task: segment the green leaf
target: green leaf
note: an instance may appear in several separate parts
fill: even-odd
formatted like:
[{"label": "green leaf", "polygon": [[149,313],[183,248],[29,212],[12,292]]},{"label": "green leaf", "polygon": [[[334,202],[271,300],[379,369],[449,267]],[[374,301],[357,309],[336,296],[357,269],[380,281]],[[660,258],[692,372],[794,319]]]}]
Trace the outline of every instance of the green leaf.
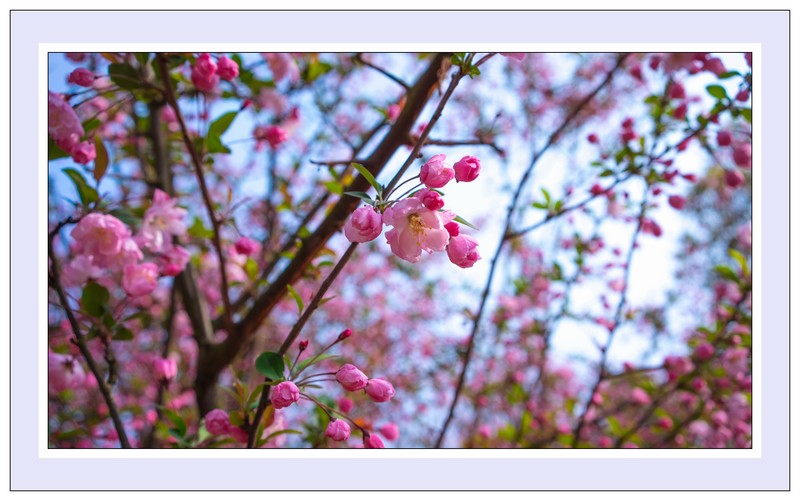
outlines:
[{"label": "green leaf", "polygon": [[50,161],[62,158],[66,158],[70,156],[70,155],[57,146],[53,140],[49,138],[48,141],[48,160]]},{"label": "green leaf", "polygon": [[256,280],[258,276],[258,266],[256,262],[252,258],[248,258],[244,266],[244,269],[247,274],[248,278],[252,281]]},{"label": "green leaf", "polygon": [[718,265],[715,267],[715,271],[727,279],[733,281],[737,283],[739,282],[739,276],[730,268],[724,265]]},{"label": "green leaf", "polygon": [[742,74],[737,71],[728,71],[718,76],[719,79],[726,79],[730,78],[734,76],[742,76],[740,75]]},{"label": "green leaf", "polygon": [[304,306],[304,301],[296,290],[289,284],[287,284],[287,289],[289,294],[293,297],[296,302],[298,307],[299,313],[302,313]]},{"label": "green leaf", "polygon": [[728,251],[729,256],[733,258],[739,265],[743,275],[746,277],[749,276],[749,269],[746,257],[735,249],[731,248]]},{"label": "green leaf", "polygon": [[120,341],[130,341],[134,339],[134,335],[132,331],[122,326],[120,326],[112,337],[113,340]]},{"label": "green leaf", "polygon": [[354,197],[359,198],[371,204],[374,203],[372,199],[367,193],[358,191],[349,191],[347,192],[343,192],[344,195],[346,195]]},{"label": "green leaf", "polygon": [[713,97],[719,99],[723,99],[727,98],[727,93],[723,86],[717,85],[708,85],[706,88],[707,92]]},{"label": "green leaf", "polygon": [[324,186],[331,192],[337,195],[343,195],[343,186],[339,182],[335,180],[331,180],[323,183]]},{"label": "green leaf", "polygon": [[751,108],[740,108],[739,110],[741,114],[745,119],[748,123],[752,123],[752,112]]},{"label": "green leaf", "polygon": [[124,223],[129,226],[134,226],[139,222],[139,218],[132,212],[126,208],[117,208],[109,211],[109,214],[115,217]]},{"label": "green leaf", "polygon": [[142,87],[143,83],[138,73],[130,64],[124,63],[115,63],[108,66],[109,77],[115,84],[124,89],[137,89]]},{"label": "green leaf", "polygon": [[134,56],[139,64],[143,67],[146,66],[149,61],[150,57],[150,53],[148,52],[135,52]]},{"label": "green leaf", "polygon": [[72,181],[76,188],[82,204],[86,206],[99,200],[98,192],[95,189],[88,185],[82,174],[77,170],[73,168],[68,168],[63,170],[63,171]]},{"label": "green leaf", "polygon": [[89,282],[83,289],[81,297],[81,305],[83,310],[91,316],[99,318],[104,312],[110,298],[109,290],[95,282]]},{"label": "green leaf", "polygon": [[197,216],[194,217],[193,224],[187,229],[189,235],[201,239],[207,239],[213,237],[214,234],[212,230],[206,228],[202,220]]},{"label": "green leaf", "polygon": [[478,228],[460,216],[457,215],[454,219],[454,221],[467,226],[473,229],[478,230]]},{"label": "green leaf", "polygon": [[285,365],[282,357],[276,353],[272,352],[264,352],[256,358],[255,366],[257,371],[264,376],[272,380],[281,380],[284,376]]},{"label": "green leaf", "polygon": [[548,205],[541,202],[536,202],[532,203],[532,205],[534,208],[543,209],[548,209]]},{"label": "green leaf", "polygon": [[541,188],[541,190],[545,198],[546,202],[547,205],[549,206],[551,202],[551,197],[549,193],[545,188]]},{"label": "green leaf", "polygon": [[228,129],[238,114],[235,110],[222,115],[210,125],[206,139],[206,149],[208,153],[229,153],[232,151],[221,143],[221,137]]},{"label": "green leaf", "polygon": [[307,67],[303,79],[307,82],[312,82],[321,76],[329,72],[333,69],[332,65],[326,62],[320,61],[312,61]]},{"label": "green leaf", "polygon": [[377,192],[379,195],[382,191],[382,187],[376,180],[366,167],[360,164],[356,163],[352,163],[351,165],[368,181]]},{"label": "green leaf", "polygon": [[108,153],[100,136],[95,136],[95,141],[96,157],[94,163],[93,178],[99,183],[106,171],[109,163],[109,158]]},{"label": "green leaf", "polygon": [[340,355],[332,354],[324,354],[315,359],[313,356],[300,361],[297,365],[295,371],[295,375],[299,374],[308,367],[312,365],[315,365],[323,361],[336,358],[340,358]]}]

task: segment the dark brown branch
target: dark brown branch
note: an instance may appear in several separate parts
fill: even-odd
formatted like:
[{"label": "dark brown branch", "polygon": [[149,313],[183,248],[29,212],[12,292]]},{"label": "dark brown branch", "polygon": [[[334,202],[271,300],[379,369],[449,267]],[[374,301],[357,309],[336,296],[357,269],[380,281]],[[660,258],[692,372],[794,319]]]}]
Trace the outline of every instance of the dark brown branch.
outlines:
[{"label": "dark brown branch", "polygon": [[410,86],[400,78],[384,69],[370,62],[365,60],[362,53],[358,53],[354,58],[357,62],[364,65],[377,71],[396,83],[401,86],[407,91],[410,89]]}]

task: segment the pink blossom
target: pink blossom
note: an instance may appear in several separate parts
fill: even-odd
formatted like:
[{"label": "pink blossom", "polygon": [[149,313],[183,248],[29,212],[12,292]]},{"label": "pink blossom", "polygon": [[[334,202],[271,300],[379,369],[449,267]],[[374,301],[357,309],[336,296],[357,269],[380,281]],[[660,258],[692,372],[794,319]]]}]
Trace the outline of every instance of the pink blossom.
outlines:
[{"label": "pink blossom", "polygon": [[256,98],[256,102],[259,107],[271,111],[277,115],[282,115],[288,106],[286,98],[279,92],[272,88],[262,88]]},{"label": "pink blossom", "polygon": [[684,99],[686,96],[685,88],[681,83],[677,82],[673,82],[669,87],[667,94],[670,99]]},{"label": "pink blossom", "polygon": [[51,393],[59,393],[67,389],[73,389],[82,386],[86,380],[86,376],[81,365],[71,356],[63,355],[52,352],[48,352],[48,388]]},{"label": "pink blossom", "polygon": [[180,246],[175,245],[170,247],[159,256],[160,272],[162,276],[177,276],[184,270],[190,259],[191,255],[187,250]]},{"label": "pink blossom", "polygon": [[429,188],[442,188],[451,180],[455,177],[455,170],[443,161],[447,157],[443,154],[439,154],[432,157],[421,167],[420,176],[420,181]]},{"label": "pink blossom", "polygon": [[381,214],[375,211],[373,207],[369,206],[362,206],[354,211],[344,225],[344,233],[349,242],[360,243],[371,241],[375,239],[381,234],[383,221]]},{"label": "pink blossom", "polygon": [[468,235],[459,235],[450,238],[447,248],[447,255],[451,262],[462,268],[471,268],[480,258],[477,248],[479,244],[474,238]]},{"label": "pink blossom", "polygon": [[592,144],[596,144],[599,143],[599,139],[598,135],[594,133],[590,133],[587,137],[587,141]]},{"label": "pink blossom", "polygon": [[96,150],[94,142],[84,141],[75,146],[70,153],[74,161],[82,165],[86,165],[95,159],[96,155]]},{"label": "pink blossom", "polygon": [[732,188],[737,188],[745,183],[745,178],[743,173],[737,169],[727,169],[725,172],[725,181],[728,186]]},{"label": "pink blossom", "polygon": [[682,210],[685,206],[686,202],[685,198],[679,195],[673,195],[668,197],[668,201],[669,205],[678,210]]},{"label": "pink blossom", "polygon": [[276,125],[272,125],[262,129],[262,138],[267,141],[271,148],[275,149],[282,144],[288,139],[288,135],[286,131],[282,128]]},{"label": "pink blossom", "polygon": [[88,255],[80,254],[65,265],[62,271],[65,284],[69,286],[72,285],[83,285],[89,278],[98,278],[103,270],[93,264],[94,256]]},{"label": "pink blossom", "polygon": [[394,423],[388,423],[379,428],[379,432],[388,440],[392,441],[396,440],[399,436],[399,427]]},{"label": "pink blossom", "polygon": [[337,381],[341,384],[346,391],[356,391],[365,388],[367,385],[368,379],[365,374],[352,364],[345,364],[337,371],[336,376]]},{"label": "pink blossom", "polygon": [[208,53],[204,53],[196,58],[195,63],[191,68],[191,80],[194,85],[199,91],[207,93],[213,92],[219,81],[219,77],[217,74],[217,66]]},{"label": "pink blossom", "polygon": [[422,251],[432,252],[445,250],[450,236],[444,225],[452,220],[454,216],[446,211],[442,213],[435,212],[425,207],[417,197],[410,197],[397,203],[385,211],[383,217],[383,223],[394,227],[386,233],[386,238],[394,254],[402,259],[414,263],[418,262]]},{"label": "pink blossom", "polygon": [[347,422],[339,419],[335,419],[330,421],[327,427],[325,432],[326,436],[330,438],[335,441],[343,441],[347,440],[350,436],[351,431],[350,427]]},{"label": "pink blossom", "polygon": [[82,218],[70,234],[76,243],[76,250],[80,253],[97,257],[113,257],[121,251],[123,244],[130,236],[130,231],[120,220],[110,215],[91,213]]},{"label": "pink blossom", "polygon": [[171,381],[177,376],[177,361],[172,358],[159,358],[154,361],[153,366],[153,371],[157,380],[164,381]]},{"label": "pink blossom", "polygon": [[144,215],[142,228],[140,234],[144,246],[157,252],[171,246],[170,235],[182,236],[187,232],[183,219],[187,213],[186,209],[177,206],[177,199],[172,198],[160,189],[155,189],[153,204],[147,210]]},{"label": "pink blossom", "polygon": [[714,73],[718,77],[722,75],[727,72],[727,70],[722,62],[719,58],[714,57],[709,59],[705,61],[703,69],[710,72]]},{"label": "pink blossom", "polygon": [[466,156],[454,164],[453,168],[455,172],[455,178],[457,182],[470,182],[475,180],[478,176],[480,172],[480,162],[478,158],[471,156]]},{"label": "pink blossom", "polygon": [[390,122],[394,122],[396,120],[400,113],[402,109],[400,105],[396,104],[391,104],[387,109],[387,117]]},{"label": "pink blossom", "polygon": [[232,428],[228,414],[224,411],[219,409],[214,409],[205,416],[205,427],[208,432],[213,435],[230,435]]},{"label": "pink blossom", "polygon": [[685,119],[687,114],[688,108],[686,102],[682,102],[673,110],[672,115],[675,119],[680,120]]},{"label": "pink blossom", "polygon": [[154,291],[157,286],[158,273],[158,269],[156,265],[152,263],[144,263],[140,264],[130,264],[124,267],[122,282],[122,288],[129,296],[136,297],[149,294]]},{"label": "pink blossom", "polygon": [[450,222],[444,225],[445,229],[447,229],[448,232],[451,237],[455,237],[459,235],[460,233],[460,228],[459,224],[453,221]]},{"label": "pink blossom", "polygon": [[700,344],[695,348],[694,353],[695,359],[699,361],[704,361],[710,359],[713,355],[715,351],[714,347],[709,343],[705,342]]},{"label": "pink blossom", "polygon": [[377,434],[369,434],[365,433],[363,440],[364,447],[367,449],[380,449],[385,448],[384,444],[380,438]]},{"label": "pink blossom", "polygon": [[368,396],[374,401],[379,403],[388,401],[395,395],[395,390],[390,382],[380,378],[375,378],[368,381],[365,388]]},{"label": "pink blossom", "polygon": [[736,101],[745,102],[748,100],[750,95],[748,90],[746,89],[742,89],[736,94],[735,99]]},{"label": "pink blossom", "polygon": [[663,233],[661,228],[656,222],[651,219],[643,218],[641,222],[641,231],[646,234],[650,234],[656,237],[660,237]]},{"label": "pink blossom", "polygon": [[744,168],[751,168],[751,145],[748,143],[744,143],[739,145],[734,149],[733,154],[733,159],[737,166]]},{"label": "pink blossom", "polygon": [[277,82],[287,79],[291,82],[298,80],[300,74],[299,69],[296,63],[292,58],[290,54],[284,53],[264,53],[263,56],[267,62],[273,74],[273,79]]},{"label": "pink blossom", "polygon": [[68,83],[71,83],[79,86],[86,87],[90,87],[94,82],[95,76],[92,72],[85,68],[77,68],[71,72],[67,79]]},{"label": "pink blossom", "polygon": [[237,63],[231,59],[225,56],[221,56],[218,60],[217,64],[217,68],[216,72],[222,80],[230,81],[237,77],[239,73],[239,68]]},{"label": "pink blossom", "polygon": [[72,107],[63,99],[61,95],[48,91],[48,132],[50,136],[65,152],[70,153],[84,135],[84,130],[80,120]]},{"label": "pink blossom", "polygon": [[259,247],[258,243],[248,238],[249,237],[242,236],[235,242],[234,246],[237,252],[242,255],[249,256],[253,254],[258,251]]},{"label": "pink blossom", "polygon": [[444,207],[445,203],[443,198],[438,192],[425,188],[415,195],[421,200],[423,205],[427,208],[434,211],[438,210]]},{"label": "pink blossom", "polygon": [[274,387],[270,396],[270,399],[275,409],[279,409],[287,407],[298,401],[300,396],[298,387],[292,381],[283,381]]},{"label": "pink blossom", "polygon": [[513,59],[517,61],[521,61],[526,57],[527,53],[509,52],[501,52],[500,54],[505,57]]},{"label": "pink blossom", "polygon": [[337,400],[337,407],[345,414],[349,413],[352,409],[354,404],[352,400],[346,397],[342,397]]},{"label": "pink blossom", "polygon": [[108,256],[96,255],[95,262],[98,266],[117,270],[123,268],[128,265],[137,263],[143,259],[143,255],[137,244],[133,238],[126,238],[122,243],[120,251],[116,254]]},{"label": "pink blossom", "polygon": [[636,387],[632,390],[631,395],[632,400],[636,403],[640,405],[645,405],[650,403],[650,398],[648,394],[641,388]]}]

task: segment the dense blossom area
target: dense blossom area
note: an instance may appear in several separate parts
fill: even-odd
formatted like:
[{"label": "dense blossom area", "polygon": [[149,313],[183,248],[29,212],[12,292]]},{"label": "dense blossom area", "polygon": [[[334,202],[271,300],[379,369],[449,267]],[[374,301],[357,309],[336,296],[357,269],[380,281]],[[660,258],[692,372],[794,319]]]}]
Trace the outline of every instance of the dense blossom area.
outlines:
[{"label": "dense blossom area", "polygon": [[50,447],[220,448],[225,447],[751,448],[752,402],[751,55],[694,53],[621,54],[465,53],[443,54],[201,53],[52,53],[48,96],[49,216],[48,434]]}]

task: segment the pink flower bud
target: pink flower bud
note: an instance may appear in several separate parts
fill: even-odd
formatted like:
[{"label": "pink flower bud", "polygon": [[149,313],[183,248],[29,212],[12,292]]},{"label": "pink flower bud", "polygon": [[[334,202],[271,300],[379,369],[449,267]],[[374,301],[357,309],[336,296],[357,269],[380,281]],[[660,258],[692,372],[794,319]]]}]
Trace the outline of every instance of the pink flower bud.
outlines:
[{"label": "pink flower bud", "polygon": [[420,181],[429,188],[440,188],[444,186],[455,177],[455,173],[452,167],[448,166],[444,161],[446,157],[444,154],[439,154],[432,157],[421,167],[420,176]]},{"label": "pink flower bud", "polygon": [[681,83],[677,82],[673,82],[669,87],[668,92],[668,97],[671,99],[684,99],[686,96],[685,89]]},{"label": "pink flower bud", "polygon": [[341,384],[346,391],[356,391],[364,388],[367,386],[368,380],[367,376],[352,364],[346,364],[337,371],[336,376],[337,381]]},{"label": "pink flower bud", "polygon": [[218,59],[217,73],[223,80],[230,81],[237,77],[239,73],[239,69],[238,64],[234,61],[225,56],[223,56]]},{"label": "pink flower bud", "polygon": [[743,185],[745,182],[745,178],[742,172],[737,169],[728,169],[725,173],[725,181],[728,186],[732,188],[736,188]]},{"label": "pink flower bud", "polygon": [[162,358],[154,361],[153,370],[157,380],[164,381],[171,381],[177,376],[177,363],[175,359],[169,358]]},{"label": "pink flower bud", "polygon": [[92,72],[85,68],[78,68],[73,71],[69,74],[67,81],[73,84],[84,87],[90,87],[94,82],[95,76]]},{"label": "pink flower bud", "polygon": [[599,139],[598,135],[594,133],[590,133],[587,137],[587,141],[592,144],[596,144],[599,143]]},{"label": "pink flower bud", "polygon": [[340,341],[342,341],[348,338],[352,335],[352,330],[350,329],[344,329],[339,335],[337,339]]},{"label": "pink flower bud", "polygon": [[282,128],[278,126],[268,126],[264,131],[264,138],[270,145],[271,149],[276,149],[280,145],[285,142],[288,138],[286,131]]},{"label": "pink flower bud", "polygon": [[422,204],[427,208],[431,210],[437,210],[443,208],[445,204],[444,200],[438,192],[432,190],[428,190],[422,197]]},{"label": "pink flower bud", "polygon": [[230,434],[232,427],[227,413],[219,409],[214,409],[205,416],[205,425],[208,432],[213,435],[226,435]]},{"label": "pink flower bud", "polygon": [[720,76],[727,72],[727,70],[724,65],[720,59],[715,57],[716,58],[711,58],[705,61],[703,69],[704,69],[713,73],[717,76]]},{"label": "pink flower bud", "polygon": [[337,400],[337,406],[342,412],[346,414],[350,412],[354,405],[352,400],[345,397],[343,397]]},{"label": "pink flower bud", "polygon": [[672,115],[675,119],[679,120],[683,120],[686,116],[688,108],[686,102],[682,102],[673,110]]},{"label": "pink flower bud", "polygon": [[713,355],[715,351],[714,347],[710,343],[704,342],[697,346],[694,351],[694,355],[696,360],[700,361],[704,361],[710,359]]},{"label": "pink flower bud", "polygon": [[385,447],[382,441],[378,435],[374,434],[369,434],[365,433],[363,440],[364,448],[369,449],[380,449]]},{"label": "pink flower bud", "polygon": [[743,89],[736,94],[735,99],[736,101],[745,102],[749,99],[749,91],[745,89]]},{"label": "pink flower bud", "polygon": [[243,236],[235,242],[234,246],[237,252],[242,255],[249,256],[255,253],[259,249],[259,244],[252,240],[248,238]]},{"label": "pink flower bud", "polygon": [[158,272],[158,267],[152,263],[144,263],[140,264],[130,264],[126,265],[123,272],[122,285],[123,290],[130,296],[137,297],[149,294],[153,292],[157,286]]},{"label": "pink flower bud", "polygon": [[71,152],[72,159],[79,164],[85,165],[92,161],[96,158],[96,151],[94,142],[83,141],[78,144]]},{"label": "pink flower bud", "polygon": [[455,237],[459,235],[460,233],[460,228],[459,224],[453,221],[450,222],[444,225],[445,229],[447,230],[451,237]]},{"label": "pink flower bud", "polygon": [[216,73],[217,67],[216,63],[214,63],[209,54],[203,53],[196,59],[194,64],[191,69],[191,78],[192,82],[199,91],[209,93],[214,90],[219,81],[219,77]]},{"label": "pink flower bud", "polygon": [[349,425],[345,421],[337,419],[333,419],[327,426],[325,434],[330,438],[335,441],[343,441],[347,440],[350,436],[351,430]]},{"label": "pink flower bud", "polygon": [[732,134],[728,131],[722,130],[717,133],[717,142],[719,146],[727,146],[731,144],[732,140]]},{"label": "pink flower bud", "polygon": [[477,248],[479,244],[474,238],[468,235],[459,235],[451,238],[450,239],[446,249],[448,257],[452,263],[462,268],[471,268],[480,258]]},{"label": "pink flower bud", "polygon": [[686,202],[685,198],[679,195],[673,195],[668,198],[669,205],[678,210],[682,210],[685,206]]},{"label": "pink flower bud", "polygon": [[374,210],[374,208],[369,206],[362,206],[354,211],[344,226],[344,232],[347,239],[351,242],[358,243],[362,243],[373,240],[381,234],[383,222],[382,215]]},{"label": "pink flower bud", "polygon": [[751,168],[751,145],[747,142],[736,147],[733,152],[733,159],[737,166],[744,168]]},{"label": "pink flower bud", "polygon": [[632,389],[631,396],[632,400],[636,403],[640,405],[645,405],[650,403],[650,398],[648,394],[641,388],[636,388]]},{"label": "pink flower bud", "polygon": [[659,418],[656,423],[656,425],[662,429],[667,430],[672,428],[673,424],[672,420],[669,417],[666,416]]},{"label": "pink flower bud", "polygon": [[288,407],[299,400],[300,395],[297,387],[292,381],[284,381],[274,387],[270,396],[270,399],[275,409],[280,409]]},{"label": "pink flower bud", "polygon": [[388,423],[379,428],[379,432],[388,440],[392,441],[396,440],[399,436],[399,430],[398,426],[394,423]]},{"label": "pink flower bud", "polygon": [[480,172],[480,162],[478,158],[471,156],[466,156],[454,164],[455,178],[457,182],[470,182],[476,179]]},{"label": "pink flower bud", "polygon": [[309,342],[308,340],[301,340],[299,343],[299,351],[304,351],[308,348]]},{"label": "pink flower bud", "polygon": [[379,403],[388,401],[395,395],[395,390],[391,383],[383,379],[375,378],[368,381],[365,388],[368,396],[374,401]]}]

